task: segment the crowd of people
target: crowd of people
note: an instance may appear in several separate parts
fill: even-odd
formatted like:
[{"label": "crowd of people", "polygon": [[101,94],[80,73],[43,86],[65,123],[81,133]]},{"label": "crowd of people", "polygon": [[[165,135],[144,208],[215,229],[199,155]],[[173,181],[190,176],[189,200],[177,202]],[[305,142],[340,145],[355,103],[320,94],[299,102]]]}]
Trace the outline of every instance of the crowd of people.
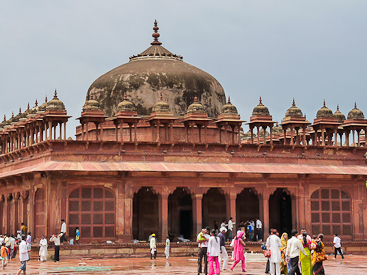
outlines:
[{"label": "crowd of people", "polygon": [[[26,263],[31,259],[30,255],[31,251],[32,237],[32,233],[27,231],[28,230],[27,226],[23,223],[21,223],[20,231],[19,229],[16,236],[8,234],[0,235],[0,244],[1,248],[0,253],[0,258],[2,262],[2,267],[5,271],[8,261],[12,260],[17,254],[21,263],[20,269],[17,274],[23,273],[26,274]],[[55,233],[50,237],[49,242],[54,242],[55,252],[53,258],[55,262],[59,262],[59,257],[60,243],[66,241],[66,225],[65,220],[61,220],[61,229],[60,233]],[[38,260],[44,262],[47,260],[48,254],[48,242],[44,235],[38,240],[39,250],[39,256]],[[18,246],[18,251],[17,248],[17,244]]]},{"label": "crowd of people", "polygon": [[[287,274],[291,275],[295,274],[300,275],[311,275],[326,274],[322,263],[328,258],[324,249],[323,236],[322,232],[317,236],[315,235],[311,238],[307,233],[305,229],[301,230],[300,234],[294,228],[291,232],[291,238],[288,238],[288,233],[283,233],[279,239],[279,234],[276,229],[271,229],[270,234],[266,242],[266,246],[262,248],[267,251],[266,252],[269,258],[266,268],[265,273],[273,275]],[[336,258],[339,252],[343,259],[345,259],[341,250],[340,239],[336,233],[334,237],[335,257]]]}]

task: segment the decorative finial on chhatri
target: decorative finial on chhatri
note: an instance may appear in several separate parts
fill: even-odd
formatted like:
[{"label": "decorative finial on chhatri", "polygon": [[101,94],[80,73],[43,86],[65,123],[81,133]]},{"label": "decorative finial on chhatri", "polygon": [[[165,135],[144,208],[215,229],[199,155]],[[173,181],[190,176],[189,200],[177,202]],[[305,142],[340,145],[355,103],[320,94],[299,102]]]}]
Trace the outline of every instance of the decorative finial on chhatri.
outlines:
[{"label": "decorative finial on chhatri", "polygon": [[19,114],[23,113],[21,111],[21,106],[19,109]]},{"label": "decorative finial on chhatri", "polygon": [[339,103],[337,106],[337,111],[339,111]]},{"label": "decorative finial on chhatri", "polygon": [[260,95],[259,103],[261,106],[262,103],[262,99]]},{"label": "decorative finial on chhatri", "polygon": [[6,121],[6,115],[4,113],[4,121]]},{"label": "decorative finial on chhatri", "polygon": [[54,95],[54,99],[57,99],[57,90],[55,89]]},{"label": "decorative finial on chhatri", "polygon": [[45,98],[45,103],[47,103],[48,99],[47,98],[47,94]]},{"label": "decorative finial on chhatri", "polygon": [[354,109],[357,109],[357,105],[355,101],[355,104]]},{"label": "decorative finial on chhatri", "polygon": [[294,97],[293,100],[292,106],[296,106]]},{"label": "decorative finial on chhatri", "polygon": [[30,108],[29,101],[28,103],[27,110],[31,109]]},{"label": "decorative finial on chhatri", "polygon": [[198,99],[195,95],[194,100],[194,102],[198,102]]},{"label": "decorative finial on chhatri", "polygon": [[36,108],[38,106],[38,102],[36,98],[35,104]]},{"label": "decorative finial on chhatri", "polygon": [[231,104],[230,95],[228,98],[228,104]]},{"label": "decorative finial on chhatri", "polygon": [[154,41],[150,44],[153,45],[161,45],[162,43],[158,41],[158,39],[160,36],[159,32],[158,34],[159,27],[157,26],[157,22],[155,19],[153,30],[154,30],[154,34],[153,32],[152,36],[154,39]]},{"label": "decorative finial on chhatri", "polygon": [[323,107],[325,107],[326,108],[325,98],[323,102]]},{"label": "decorative finial on chhatri", "polygon": [[14,112],[12,110],[12,118],[14,118]]}]

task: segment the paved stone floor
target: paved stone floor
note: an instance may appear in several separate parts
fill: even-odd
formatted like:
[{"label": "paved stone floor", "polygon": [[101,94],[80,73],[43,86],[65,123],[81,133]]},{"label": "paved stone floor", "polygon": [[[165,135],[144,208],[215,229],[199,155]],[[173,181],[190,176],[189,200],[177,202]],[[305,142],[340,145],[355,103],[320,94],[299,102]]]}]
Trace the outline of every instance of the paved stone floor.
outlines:
[{"label": "paved stone floor", "polygon": [[[142,258],[117,258],[95,260],[89,259],[63,259],[58,264],[51,261],[43,263],[33,260],[27,263],[27,274],[42,274],[46,275],[51,274],[140,274],[144,275],[153,274],[196,274],[197,260],[193,257],[174,257],[167,261],[163,258],[158,258],[157,260],[153,260]],[[340,257],[336,260],[331,257],[324,263],[326,274],[343,275],[352,275],[367,274],[367,265],[366,256],[356,255],[351,256],[346,256],[343,261]],[[246,273],[242,273],[239,266],[235,268],[234,272],[225,271],[220,274],[264,274],[266,260],[262,255],[256,254],[247,254],[246,259]],[[0,274],[15,274],[20,266],[19,261],[16,259],[9,263],[5,271],[0,271]]]}]

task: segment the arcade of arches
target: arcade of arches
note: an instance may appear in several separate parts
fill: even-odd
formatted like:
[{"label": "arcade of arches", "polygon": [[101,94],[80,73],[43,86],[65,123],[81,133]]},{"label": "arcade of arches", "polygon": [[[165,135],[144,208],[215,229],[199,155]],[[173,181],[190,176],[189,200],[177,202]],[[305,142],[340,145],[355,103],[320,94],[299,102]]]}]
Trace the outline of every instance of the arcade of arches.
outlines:
[{"label": "arcade of arches", "polygon": [[[228,186],[214,187],[171,186],[168,188],[166,184],[144,186],[131,184],[134,180],[124,183],[108,183],[100,186],[96,177],[94,185],[69,184],[60,182],[49,184],[50,188],[48,192],[45,186],[25,191],[0,196],[0,227],[3,232],[17,230],[20,223],[24,221],[35,238],[58,232],[61,218],[66,220],[68,227],[68,234],[71,238],[75,237],[76,226],[80,229],[84,242],[108,240],[130,241],[134,239],[146,240],[153,231],[160,241],[168,235],[174,238],[180,236],[193,240],[202,227],[208,226],[213,228],[215,220],[218,224],[232,216],[237,225],[250,219],[260,218],[264,225],[262,233],[266,236],[269,228],[276,228],[281,232],[290,232],[292,228],[304,227],[311,233],[322,232],[330,238],[336,232],[345,240],[357,240],[363,236],[363,214],[357,186],[352,193],[341,187],[320,188],[316,185],[308,185],[301,188],[289,185],[283,187],[261,186],[261,184]],[[357,209],[357,215],[353,213],[353,209]],[[58,208],[49,206],[58,204]]]}]

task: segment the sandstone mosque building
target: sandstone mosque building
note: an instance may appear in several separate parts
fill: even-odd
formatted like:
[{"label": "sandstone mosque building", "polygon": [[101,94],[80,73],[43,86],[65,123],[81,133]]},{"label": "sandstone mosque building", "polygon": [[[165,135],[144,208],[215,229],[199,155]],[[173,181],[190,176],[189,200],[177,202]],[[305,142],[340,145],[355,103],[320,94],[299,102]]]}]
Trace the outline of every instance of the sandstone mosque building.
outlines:
[{"label": "sandstone mosque building", "polygon": [[[68,226],[68,235],[73,237],[76,226],[80,229],[83,242],[111,240],[130,243],[133,239],[145,240],[154,231],[161,241],[169,234],[174,237],[180,235],[192,239],[203,226],[213,227],[214,221],[227,220],[231,216],[237,223],[258,217],[263,221],[265,233],[272,227],[282,232],[304,227],[312,234],[323,233],[329,238],[337,232],[344,241],[367,240],[367,209],[366,182],[367,176],[365,135],[367,123],[362,111],[355,105],[346,117],[338,109],[334,113],[323,104],[313,121],[308,121],[294,101],[278,125],[261,99],[247,122],[241,119],[236,108],[226,96],[222,86],[213,76],[183,61],[183,57],[172,53],[161,45],[156,21],[151,46],[140,54],[130,57],[130,61],[102,75],[89,88],[80,116],[75,139],[67,138],[65,125],[70,118],[62,101],[62,93],[56,93],[52,99],[6,119],[0,124],[0,233],[15,233],[23,221],[36,238],[59,231],[61,219],[65,219]],[[250,128],[244,132],[242,127]]]}]

